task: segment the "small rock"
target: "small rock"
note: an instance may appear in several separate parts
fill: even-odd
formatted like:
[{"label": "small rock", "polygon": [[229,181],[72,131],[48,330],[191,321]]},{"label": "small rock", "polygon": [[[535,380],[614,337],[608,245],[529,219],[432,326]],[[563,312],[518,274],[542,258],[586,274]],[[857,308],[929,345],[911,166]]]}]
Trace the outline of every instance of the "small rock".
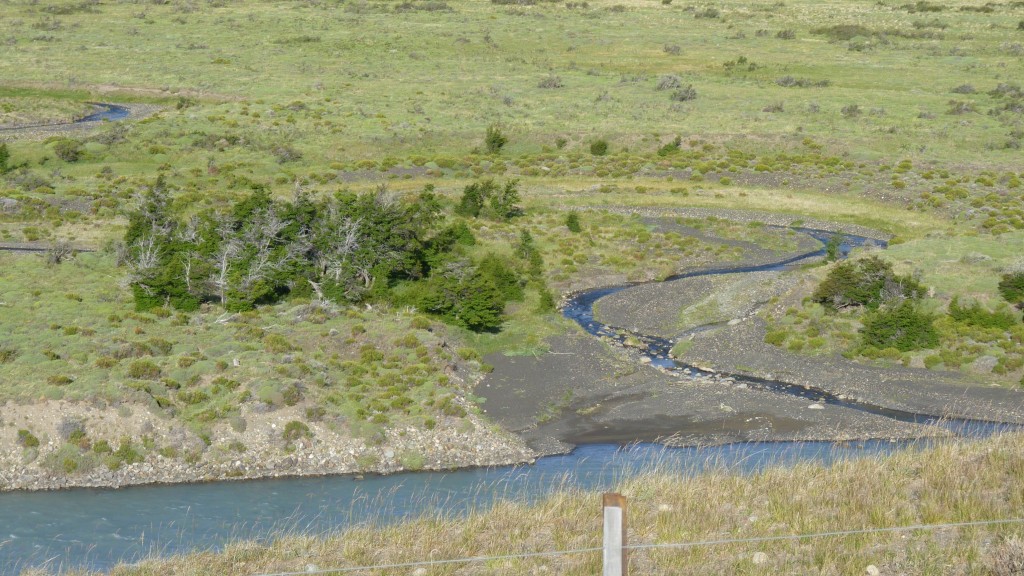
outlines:
[{"label": "small rock", "polygon": [[727,325],[730,326],[734,326],[742,322],[742,319],[738,318],[736,318],[728,321]]},{"label": "small rock", "polygon": [[420,567],[413,571],[412,574],[414,576],[424,576],[428,573],[426,569],[427,568]]},{"label": "small rock", "polygon": [[868,565],[865,572],[868,576],[879,576],[881,572],[875,565]]},{"label": "small rock", "polygon": [[305,567],[305,571],[308,573],[318,572],[319,571],[319,567],[317,565],[313,564],[307,564]]},{"label": "small rock", "polygon": [[825,409],[823,405],[819,403],[814,403],[807,406],[808,409],[819,410]]},{"label": "small rock", "polygon": [[768,558],[767,554],[763,552],[756,552],[752,558],[752,562],[757,565],[763,564],[767,562]]}]

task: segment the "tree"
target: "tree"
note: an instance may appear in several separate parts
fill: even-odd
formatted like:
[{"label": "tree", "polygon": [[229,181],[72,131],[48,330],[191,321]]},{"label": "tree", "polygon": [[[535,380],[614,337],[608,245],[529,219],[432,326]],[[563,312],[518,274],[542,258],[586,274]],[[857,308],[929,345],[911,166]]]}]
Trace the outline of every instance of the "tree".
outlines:
[{"label": "tree", "polygon": [[4,174],[9,171],[9,164],[10,154],[6,143],[0,143],[0,175]]},{"label": "tree", "polygon": [[457,214],[468,217],[477,217],[484,215],[496,220],[506,221],[522,214],[522,209],[518,205],[520,198],[518,190],[518,181],[514,180],[506,182],[504,186],[500,186],[490,179],[470,184],[465,187],[459,204],[455,210]]},{"label": "tree", "polygon": [[844,236],[838,233],[831,236],[825,246],[826,261],[835,261],[839,259]]},{"label": "tree", "polygon": [[894,348],[902,352],[919,349],[933,348],[939,344],[939,336],[933,325],[934,317],[919,310],[914,302],[906,299],[897,304],[880,309],[868,315],[865,319],[861,334],[863,344],[880,349]]},{"label": "tree", "polygon": [[898,275],[893,272],[891,264],[875,256],[854,261],[842,262],[834,267],[812,294],[813,300],[833,309],[839,309],[851,306],[864,306],[870,309],[877,309],[882,303],[907,299],[916,300],[924,295],[925,289],[916,279],[907,275]]}]

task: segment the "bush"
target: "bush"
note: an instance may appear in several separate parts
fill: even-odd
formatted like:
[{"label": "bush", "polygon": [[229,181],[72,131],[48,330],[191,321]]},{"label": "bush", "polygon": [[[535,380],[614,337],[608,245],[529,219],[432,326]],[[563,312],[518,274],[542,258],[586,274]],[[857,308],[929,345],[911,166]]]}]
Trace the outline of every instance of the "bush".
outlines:
[{"label": "bush", "polygon": [[507,138],[503,134],[496,125],[492,125],[487,128],[485,138],[485,143],[487,150],[490,154],[498,154],[507,142]]},{"label": "bush", "polygon": [[952,318],[960,323],[983,328],[991,328],[1003,330],[1007,330],[1017,323],[1016,316],[1006,311],[990,311],[982,307],[977,301],[970,306],[961,306],[956,296],[949,304],[949,313]]},{"label": "bush", "polygon": [[[507,182],[504,186],[500,186],[492,180],[479,181],[465,187],[459,204],[455,210],[457,214],[470,217],[487,216],[497,220],[508,220],[522,213],[522,209],[517,204],[520,200],[518,189],[518,181],[514,180]],[[459,233],[458,238],[461,239],[466,233],[454,230]],[[473,237],[470,232],[469,237]]]},{"label": "bush", "polygon": [[545,89],[551,89],[562,88],[564,85],[561,78],[556,75],[550,75],[542,79],[538,84],[538,88]]},{"label": "bush", "polygon": [[572,212],[566,216],[565,223],[570,232],[576,233],[580,233],[582,230],[582,228],[578,214],[576,212]]},{"label": "bush", "polygon": [[891,264],[874,255],[857,261],[843,262],[835,266],[812,294],[812,300],[835,310],[850,306],[865,306],[874,310],[888,301],[909,299],[914,300],[921,298],[925,292],[924,287],[915,279],[909,276],[902,276],[894,274]]},{"label": "bush", "polygon": [[592,155],[598,156],[602,156],[608,153],[609,144],[604,139],[600,139],[596,140],[590,144],[590,151]]},{"label": "bush", "polygon": [[58,158],[66,162],[71,163],[78,161],[81,155],[81,143],[77,140],[62,138],[57,141],[53,147],[53,151]]},{"label": "bush", "polygon": [[135,379],[148,379],[153,380],[158,379],[161,373],[160,367],[151,361],[145,360],[136,360],[129,365],[128,372],[128,377]]},{"label": "bush", "polygon": [[697,97],[697,93],[691,84],[686,86],[673,92],[670,98],[674,101],[682,102],[695,100]]},{"label": "bush", "polygon": [[998,289],[1001,295],[1011,304],[1021,309],[1024,309],[1024,271],[1008,273],[1003,275],[998,285]]},{"label": "bush", "polygon": [[294,421],[294,420],[287,423],[282,434],[283,439],[290,444],[290,443],[303,438],[311,438],[313,435],[308,425],[300,421]]},{"label": "bush", "polygon": [[912,300],[905,300],[896,305],[879,309],[865,318],[861,335],[863,344],[880,349],[893,348],[902,352],[920,349],[935,348],[939,343],[939,336],[933,325],[934,318],[929,314],[920,311]]},{"label": "bush", "polygon": [[19,429],[17,433],[19,446],[20,445],[26,448],[34,448],[40,445],[38,438],[26,429]]},{"label": "bush", "polygon": [[657,91],[680,88],[681,86],[681,79],[676,75],[662,75],[659,79],[656,89]]}]

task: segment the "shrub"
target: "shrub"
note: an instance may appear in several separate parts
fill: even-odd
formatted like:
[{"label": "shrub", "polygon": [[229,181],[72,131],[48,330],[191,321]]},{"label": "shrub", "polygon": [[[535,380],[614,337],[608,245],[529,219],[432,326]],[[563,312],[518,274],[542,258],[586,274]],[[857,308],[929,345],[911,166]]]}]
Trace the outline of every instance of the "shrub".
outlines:
[{"label": "shrub", "polygon": [[887,302],[895,300],[918,299],[924,295],[926,289],[913,277],[896,275],[893,271],[891,264],[874,255],[854,262],[843,262],[835,266],[812,294],[812,300],[834,309],[838,309],[850,306],[864,306],[874,309]]},{"label": "shrub", "polygon": [[40,445],[38,438],[26,429],[19,429],[17,433],[19,446],[20,445],[26,448],[34,448]]},{"label": "shrub", "polygon": [[934,317],[919,310],[915,303],[909,300],[905,300],[896,305],[882,308],[868,315],[865,319],[861,335],[863,344],[880,349],[893,348],[902,352],[920,349],[934,348],[939,342],[938,333],[933,325]]},{"label": "shrub", "polygon": [[81,155],[81,143],[77,140],[62,138],[57,141],[53,147],[53,151],[58,158],[66,162],[71,163],[78,161]]},{"label": "shrub", "polygon": [[670,98],[674,101],[682,102],[695,100],[697,97],[697,93],[691,84],[686,86],[673,92]]},{"label": "shrub", "polygon": [[680,88],[681,86],[681,80],[678,75],[661,75],[655,90],[664,90]]},{"label": "shrub", "polygon": [[1011,304],[1021,309],[1024,309],[1024,271],[1008,273],[1003,275],[998,285],[998,289],[1001,295]]},{"label": "shrub", "polygon": [[590,144],[590,150],[591,154],[597,156],[602,156],[608,153],[608,144],[606,140],[602,139],[598,139]]},{"label": "shrub", "polygon": [[859,116],[862,114],[862,110],[858,104],[852,104],[845,106],[841,109],[841,113],[844,117],[849,118],[854,118]]},{"label": "shrub", "polygon": [[958,115],[975,112],[976,108],[974,103],[969,101],[949,100],[948,104],[949,106],[947,113],[951,115]]},{"label": "shrub", "polygon": [[507,142],[507,139],[497,126],[492,125],[487,128],[485,138],[485,144],[488,152],[492,154],[498,154]]},{"label": "shrub", "polygon": [[565,223],[570,232],[576,233],[580,233],[582,229],[579,217],[576,212],[572,212],[566,216]]},{"label": "shrub", "polygon": [[545,89],[553,89],[562,88],[564,85],[561,78],[556,75],[550,75],[542,79],[538,84],[538,88]]},{"label": "shrub", "polygon": [[311,438],[313,435],[308,425],[300,421],[294,421],[294,420],[287,423],[282,433],[282,437],[286,442],[290,443],[303,438]]},{"label": "shrub", "polygon": [[989,311],[976,302],[969,306],[960,306],[958,297],[954,297],[949,305],[949,313],[952,318],[960,323],[983,328],[990,328],[1007,330],[1017,323],[1016,317],[1007,311]]},{"label": "shrub", "polygon": [[673,140],[660,147],[657,152],[658,155],[664,157],[675,153],[679,151],[681,144],[681,137],[676,136]]},{"label": "shrub", "polygon": [[147,360],[136,360],[129,365],[128,372],[128,377],[135,379],[148,379],[153,380],[158,379],[161,373],[160,367],[151,361]]}]

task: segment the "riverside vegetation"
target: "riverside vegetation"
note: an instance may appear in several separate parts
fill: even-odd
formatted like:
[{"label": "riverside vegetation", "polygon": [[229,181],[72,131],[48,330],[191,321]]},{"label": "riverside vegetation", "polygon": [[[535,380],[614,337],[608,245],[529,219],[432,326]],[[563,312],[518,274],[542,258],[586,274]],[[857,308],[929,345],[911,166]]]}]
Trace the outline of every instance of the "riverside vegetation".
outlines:
[{"label": "riverside vegetation", "polygon": [[[0,252],[0,454],[6,462],[0,487],[38,487],[353,471],[433,468],[530,460],[530,450],[488,420],[478,383],[488,372],[486,353],[543,355],[551,337],[575,331],[555,310],[560,294],[599,285],[650,280],[742,257],[738,246],[650,226],[629,210],[736,209],[870,227],[892,238],[890,248],[854,261],[801,269],[799,285],[764,309],[769,341],[797,355],[842,354],[861,362],[960,371],[980,384],[1019,387],[1024,377],[1024,330],[1020,315],[1024,198],[1019,154],[1024,134],[1024,4],[966,1],[861,4],[802,0],[771,5],[729,0],[708,4],[645,0],[570,2],[213,1],[215,2],[7,2],[0,25],[5,55],[0,71],[0,245],[51,250],[46,255]],[[791,236],[752,222],[680,217],[676,223],[699,233],[784,251],[796,246]],[[25,126],[80,118],[95,101],[144,104],[158,111],[143,119],[41,133]],[[844,296],[860,274],[874,275],[867,301]],[[325,464],[299,470],[295,462],[309,453]],[[143,474],[144,467],[175,466],[174,475]],[[468,452],[442,453],[438,441]]]}]

